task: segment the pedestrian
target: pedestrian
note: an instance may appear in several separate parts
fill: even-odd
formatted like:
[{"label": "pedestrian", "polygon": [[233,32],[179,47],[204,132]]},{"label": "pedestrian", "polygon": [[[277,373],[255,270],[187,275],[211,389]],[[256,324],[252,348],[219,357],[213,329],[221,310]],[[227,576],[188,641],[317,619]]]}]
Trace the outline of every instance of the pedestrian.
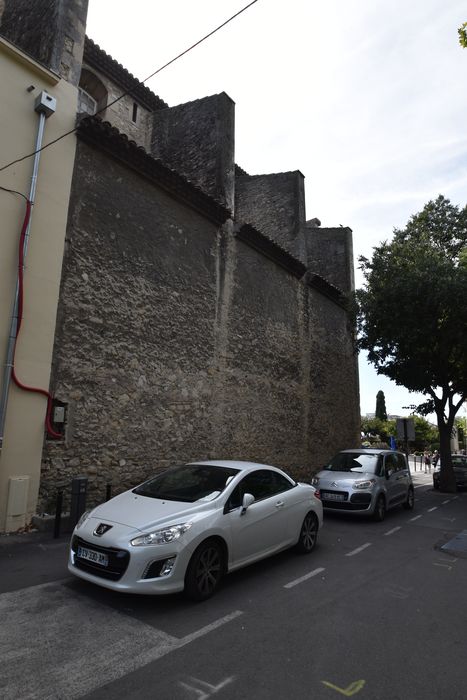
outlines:
[{"label": "pedestrian", "polygon": [[425,451],[424,455],[425,473],[428,473],[427,470],[431,473],[431,455],[429,451]]},{"label": "pedestrian", "polygon": [[433,467],[436,468],[439,458],[439,453],[436,449],[433,455]]}]

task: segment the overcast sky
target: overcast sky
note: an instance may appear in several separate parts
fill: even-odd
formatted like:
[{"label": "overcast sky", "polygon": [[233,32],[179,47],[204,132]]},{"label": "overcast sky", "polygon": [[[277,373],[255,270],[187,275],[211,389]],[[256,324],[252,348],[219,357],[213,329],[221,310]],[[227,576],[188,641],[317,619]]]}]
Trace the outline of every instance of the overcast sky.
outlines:
[{"label": "overcast sky", "polygon": [[[353,236],[357,286],[361,284],[358,255],[372,256],[372,248],[392,236],[393,227],[403,227],[411,215],[442,193],[456,205],[465,206],[467,187],[467,51],[458,44],[457,28],[467,20],[466,0],[260,0],[196,49],[145,83],[171,106],[224,91],[236,102],[236,162],[250,174],[300,170],[305,176],[307,218],[319,217],[323,226],[350,226]],[[87,34],[141,81],[249,3],[245,0],[132,0],[89,0]],[[374,412],[377,390],[384,390],[388,414],[409,415],[403,407],[424,400],[380,376],[362,359],[360,363],[361,413]]]}]

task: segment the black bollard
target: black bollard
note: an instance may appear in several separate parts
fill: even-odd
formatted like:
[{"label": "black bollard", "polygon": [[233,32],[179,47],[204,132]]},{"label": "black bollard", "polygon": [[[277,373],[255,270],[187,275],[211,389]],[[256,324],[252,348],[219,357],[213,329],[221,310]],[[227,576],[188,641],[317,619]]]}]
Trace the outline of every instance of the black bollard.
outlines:
[{"label": "black bollard", "polygon": [[111,495],[112,485],[111,483],[107,483],[106,486],[106,495],[105,499],[106,501],[110,500],[112,496]]},{"label": "black bollard", "polygon": [[71,492],[70,521],[70,529],[73,530],[79,519],[86,509],[86,495],[87,491],[88,477],[84,476],[80,476],[72,479]]},{"label": "black bollard", "polygon": [[61,490],[57,492],[56,501],[55,516],[54,527],[54,531],[53,535],[54,539],[58,538],[60,535],[61,515],[62,511],[63,495],[63,491]]}]

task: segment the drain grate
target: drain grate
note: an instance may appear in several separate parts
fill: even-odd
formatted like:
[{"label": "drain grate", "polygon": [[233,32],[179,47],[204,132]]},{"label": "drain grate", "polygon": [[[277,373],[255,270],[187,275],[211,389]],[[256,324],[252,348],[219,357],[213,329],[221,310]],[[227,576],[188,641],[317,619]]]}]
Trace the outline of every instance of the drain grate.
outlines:
[{"label": "drain grate", "polygon": [[451,553],[463,554],[467,555],[467,529],[458,534],[453,538],[440,547],[441,550]]}]

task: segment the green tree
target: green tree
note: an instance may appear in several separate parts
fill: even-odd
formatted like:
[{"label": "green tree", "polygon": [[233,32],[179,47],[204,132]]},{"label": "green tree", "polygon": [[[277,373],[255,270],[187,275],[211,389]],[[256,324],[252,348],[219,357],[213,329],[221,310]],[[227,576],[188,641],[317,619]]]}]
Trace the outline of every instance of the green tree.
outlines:
[{"label": "green tree", "polygon": [[414,449],[420,450],[429,449],[438,444],[439,442],[439,430],[424,418],[416,415],[414,417],[415,441]]},{"label": "green tree", "polygon": [[377,441],[389,444],[390,436],[396,436],[396,425],[395,421],[385,421],[377,417],[373,418],[361,417],[361,430],[365,438],[371,442],[377,440]]},{"label": "green tree", "polygon": [[375,417],[383,421],[387,421],[388,417],[385,402],[385,396],[383,391],[379,390],[376,396],[376,404]]},{"label": "green tree", "polygon": [[442,468],[440,486],[444,491],[456,491],[456,486],[451,462],[450,439],[455,417],[467,394],[467,266],[459,263],[467,247],[467,207],[460,209],[440,195],[435,201],[430,201],[421,212],[411,217],[404,229],[394,230],[393,240],[376,247],[371,260],[361,256],[360,263],[364,278],[364,287],[356,292],[358,340],[359,348],[367,351],[369,360],[375,367],[378,374],[382,374],[411,391],[426,394],[427,402],[411,408],[423,416],[436,412],[439,433]]},{"label": "green tree", "polygon": [[457,428],[458,439],[459,445],[459,449],[467,449],[467,417],[459,417],[455,419],[455,424]]},{"label": "green tree", "polygon": [[459,41],[460,45],[464,48],[467,48],[467,22],[464,22],[458,30],[459,37]]}]

